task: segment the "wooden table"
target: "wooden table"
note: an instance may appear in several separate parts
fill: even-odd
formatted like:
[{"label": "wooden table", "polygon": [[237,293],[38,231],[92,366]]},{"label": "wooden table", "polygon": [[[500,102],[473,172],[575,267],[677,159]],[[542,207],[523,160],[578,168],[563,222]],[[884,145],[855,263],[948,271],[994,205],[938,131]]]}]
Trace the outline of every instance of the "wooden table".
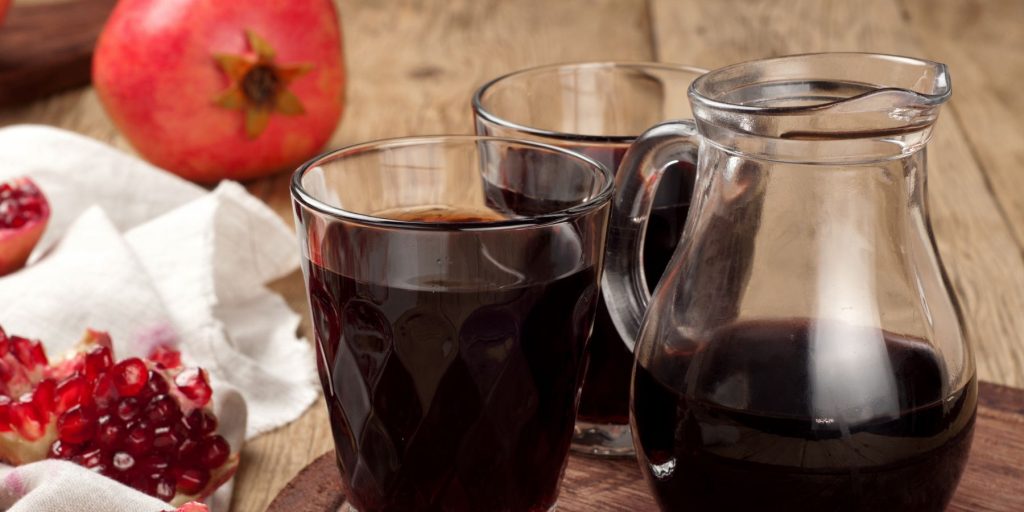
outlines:
[{"label": "wooden table", "polygon": [[[967,328],[974,341],[981,379],[1024,388],[1024,106],[1024,3],[1017,0],[865,0],[861,1],[623,0],[448,0],[426,1],[340,0],[349,75],[347,112],[330,145],[336,146],[383,137],[436,133],[471,133],[469,98],[473,89],[489,78],[518,68],[562,61],[597,60],[660,60],[712,68],[741,60],[795,53],[851,50],[906,54],[950,63],[955,91],[952,103],[945,109],[930,148],[929,201],[939,248],[965,312]],[[303,466],[332,447],[325,407],[320,403],[308,410],[298,421],[246,444],[237,480],[233,511],[262,511],[279,490]],[[130,151],[130,147],[105,116],[93,91],[86,89],[0,112],[0,126],[23,122],[46,123],[77,131]],[[287,174],[250,183],[247,187],[290,222]],[[298,273],[274,284],[296,311],[307,311]]]}]

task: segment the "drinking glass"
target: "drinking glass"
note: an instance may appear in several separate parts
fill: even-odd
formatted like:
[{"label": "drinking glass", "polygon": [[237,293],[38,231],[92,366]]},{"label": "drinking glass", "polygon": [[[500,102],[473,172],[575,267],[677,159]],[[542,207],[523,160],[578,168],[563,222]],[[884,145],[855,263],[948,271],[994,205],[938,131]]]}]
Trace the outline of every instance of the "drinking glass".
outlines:
[{"label": "drinking glass", "polygon": [[[595,62],[544,66],[515,72],[495,79],[478,89],[472,102],[478,134],[505,136],[538,141],[574,150],[594,159],[615,171],[628,147],[647,128],[662,121],[692,117],[686,93],[690,83],[705,71],[692,67],[655,63]],[[629,391],[633,357],[615,328],[602,299],[589,346],[590,359],[580,403],[573,445],[574,450],[600,455],[633,455],[633,447],[629,430]],[[643,242],[643,265],[647,286],[653,289],[666,267],[680,237],[689,206],[694,180],[694,168],[688,161],[671,164],[658,188]]]},{"label": "drinking glass", "polygon": [[553,509],[567,458],[586,358],[585,348],[598,302],[603,249],[612,185],[612,173],[595,161],[557,147],[502,138],[467,136],[439,136],[370,142],[327,153],[302,166],[293,176],[291,190],[318,356],[318,363],[349,511],[376,512],[424,510],[467,511],[539,511]]}]

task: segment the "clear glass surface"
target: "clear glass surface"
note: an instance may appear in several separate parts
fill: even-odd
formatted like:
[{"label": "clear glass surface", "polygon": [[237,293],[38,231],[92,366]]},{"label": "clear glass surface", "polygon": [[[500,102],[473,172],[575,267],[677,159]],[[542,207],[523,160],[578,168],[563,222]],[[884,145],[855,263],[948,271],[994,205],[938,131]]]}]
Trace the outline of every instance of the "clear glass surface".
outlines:
[{"label": "clear glass surface", "polygon": [[[582,153],[615,170],[632,141],[651,125],[670,119],[692,118],[685,92],[692,81],[703,73],[702,69],[661,63],[592,62],[545,66],[519,71],[497,78],[479,89],[473,99],[477,133],[540,141]],[[629,383],[632,366],[632,355],[615,328],[603,302],[599,306],[597,318],[589,347],[590,360],[581,398],[573,449],[595,455],[632,456],[633,448],[628,426]],[[680,163],[667,172],[657,192],[644,243],[643,256],[650,287],[656,284],[678,242],[689,207],[695,168],[687,163]]]},{"label": "clear glass surface", "polygon": [[[942,64],[903,57],[866,54],[819,54],[755,61],[713,71],[695,81],[689,91],[696,122],[660,124],[641,136],[625,157],[617,177],[605,275],[605,298],[625,339],[636,342],[631,418],[641,466],[662,509],[881,510],[943,510],[952,496],[967,459],[976,411],[976,375],[973,354],[934,244],[926,206],[926,146],[940,107],[951,95],[947,70]],[[697,161],[694,202],[678,248],[653,296],[647,295],[638,247],[660,170],[671,161]]]},{"label": "clear glass surface", "polygon": [[292,193],[318,356],[318,370],[328,406],[338,462],[349,506],[363,512],[426,510],[471,511],[547,510],[555,504],[573,432],[575,404],[582,383],[586,345],[596,308],[612,180],[611,172],[587,158],[552,146],[492,137],[440,136],[372,142],[328,153],[304,165],[293,176]]}]

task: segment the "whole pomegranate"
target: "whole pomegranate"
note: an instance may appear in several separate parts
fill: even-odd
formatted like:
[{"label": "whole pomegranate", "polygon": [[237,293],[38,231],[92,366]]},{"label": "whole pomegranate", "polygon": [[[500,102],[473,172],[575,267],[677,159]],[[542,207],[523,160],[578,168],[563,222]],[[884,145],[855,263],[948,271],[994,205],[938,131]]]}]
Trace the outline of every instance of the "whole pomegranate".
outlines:
[{"label": "whole pomegranate", "polygon": [[93,82],[106,111],[135,148],[151,162],[195,182],[253,178],[292,168],[318,152],[329,139],[342,113],[345,77],[338,17],[332,0],[255,0],[242,2],[207,0],[119,0],[98,41],[93,62]]},{"label": "whole pomegranate", "polygon": [[206,497],[234,474],[239,460],[227,441],[217,433],[218,421],[209,408],[212,392],[205,371],[195,368],[183,368],[177,351],[158,347],[147,359],[130,358],[115,363],[108,334],[89,330],[76,349],[60,360],[50,362],[40,342],[17,336],[10,336],[0,327],[0,460],[15,465],[49,458],[67,459],[176,506]]}]

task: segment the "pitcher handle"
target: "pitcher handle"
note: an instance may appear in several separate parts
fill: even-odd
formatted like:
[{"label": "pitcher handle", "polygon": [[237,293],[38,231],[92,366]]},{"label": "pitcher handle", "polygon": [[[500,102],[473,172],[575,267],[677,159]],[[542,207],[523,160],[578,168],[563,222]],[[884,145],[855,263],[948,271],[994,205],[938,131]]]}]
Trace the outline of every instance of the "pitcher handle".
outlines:
[{"label": "pitcher handle", "polygon": [[646,285],[641,253],[644,235],[658,183],[667,167],[681,161],[690,163],[696,169],[700,138],[693,120],[680,120],[661,123],[647,130],[628,149],[616,174],[615,191],[606,247],[605,268],[602,279],[603,296],[611,317],[620,335],[632,352],[634,348],[651,294]]}]

